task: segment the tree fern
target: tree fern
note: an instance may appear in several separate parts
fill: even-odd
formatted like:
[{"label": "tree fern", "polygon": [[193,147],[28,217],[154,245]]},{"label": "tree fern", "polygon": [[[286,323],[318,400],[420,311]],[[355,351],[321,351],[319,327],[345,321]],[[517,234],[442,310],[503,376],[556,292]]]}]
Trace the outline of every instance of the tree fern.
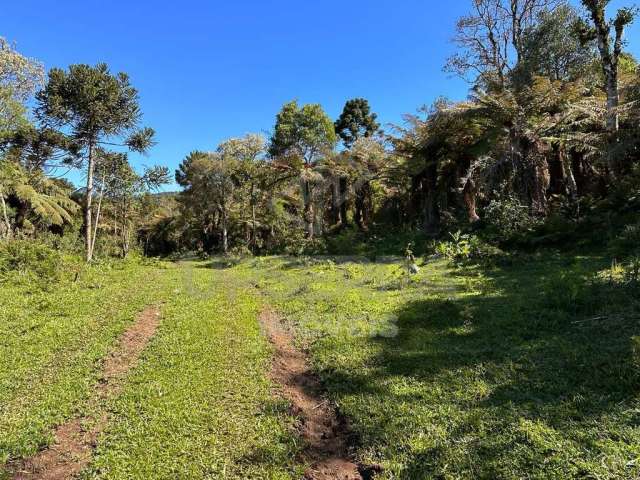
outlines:
[{"label": "tree fern", "polygon": [[[28,207],[28,213],[33,223],[35,222],[46,225],[59,225],[72,222],[72,215],[78,211],[78,205],[70,199],[67,191],[45,175],[40,170],[29,174],[17,163],[4,160],[0,162],[0,193],[3,205],[6,199],[12,197]],[[8,215],[4,216],[5,230],[8,226]]]}]

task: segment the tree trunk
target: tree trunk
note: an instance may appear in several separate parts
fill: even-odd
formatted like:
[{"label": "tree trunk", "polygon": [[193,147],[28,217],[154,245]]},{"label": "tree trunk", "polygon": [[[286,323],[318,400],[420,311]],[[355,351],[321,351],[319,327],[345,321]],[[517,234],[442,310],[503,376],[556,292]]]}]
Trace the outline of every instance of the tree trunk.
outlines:
[{"label": "tree trunk", "polygon": [[222,211],[222,241],[223,253],[226,254],[228,253],[228,239],[227,222],[227,218],[226,211]]},{"label": "tree trunk", "polygon": [[[595,29],[597,44],[605,80],[605,91],[607,99],[607,118],[606,125],[610,138],[611,145],[618,142],[619,118],[617,109],[619,105],[618,76],[618,62],[623,46],[623,36],[626,23],[615,21],[615,38],[612,51],[610,30],[611,26],[606,18],[605,7],[608,2],[583,2],[589,10]],[[619,172],[619,166],[610,151],[609,156],[609,168],[615,174]]]},{"label": "tree trunk", "polygon": [[618,80],[617,64],[613,65],[602,65],[605,72],[607,104],[607,129],[613,136],[619,131],[619,116],[617,110],[619,103]]},{"label": "tree trunk", "polygon": [[11,237],[11,226],[3,193],[0,189],[0,201],[2,209],[3,221],[5,228],[4,237],[7,239]]},{"label": "tree trunk", "polygon": [[338,180],[333,179],[331,186],[331,224],[334,226],[341,224],[340,211],[340,200]]},{"label": "tree trunk", "polygon": [[545,216],[548,207],[547,194],[550,180],[548,164],[546,158],[539,152],[532,153],[529,158],[530,166],[529,164],[530,177],[529,194],[532,212],[536,215]]},{"label": "tree trunk", "polygon": [[92,247],[93,243],[92,238],[92,199],[94,187],[93,183],[95,166],[93,154],[93,146],[90,142],[88,149],[88,163],[86,189],[85,210],[85,239],[86,261],[91,262],[93,255]]},{"label": "tree trunk", "polygon": [[256,221],[256,210],[255,201],[252,201],[251,209],[252,211],[251,216],[252,214],[252,235],[251,242],[252,250],[255,255],[256,251],[257,242]]},{"label": "tree trunk", "polygon": [[340,177],[339,182],[339,191],[340,213],[340,223],[344,226],[348,225],[347,210],[347,202],[348,180],[346,177]]},{"label": "tree trunk", "polygon": [[255,189],[255,185],[252,181],[251,186],[250,196],[251,208],[251,236],[249,244],[252,252],[255,254],[256,252],[256,246],[257,242],[256,233],[256,208]]},{"label": "tree trunk", "polygon": [[437,162],[431,162],[431,164],[427,167],[422,185],[424,197],[424,221],[423,226],[424,230],[427,234],[434,235],[438,234],[440,230],[440,211],[437,196]]},{"label": "tree trunk", "polygon": [[121,243],[122,258],[124,259],[127,257],[130,250],[130,230],[127,220],[123,221],[121,237],[122,238]]},{"label": "tree trunk", "polygon": [[16,197],[15,200],[15,206],[16,212],[14,224],[17,231],[21,231],[23,229],[25,221],[27,220],[28,210],[29,212],[28,204]]},{"label": "tree trunk", "polygon": [[102,183],[98,202],[95,219],[92,237],[91,240],[91,254],[92,258],[95,250],[95,243],[96,241],[99,222],[100,221],[102,200],[103,200],[105,187],[104,180],[105,180],[103,174],[103,183]]},{"label": "tree trunk", "polygon": [[472,179],[468,179],[464,187],[463,192],[463,199],[466,207],[470,224],[471,223],[479,222],[480,218],[476,210],[476,203],[477,189],[475,184]]},{"label": "tree trunk", "polygon": [[314,236],[314,214],[313,203],[311,197],[310,183],[307,181],[303,181],[304,212],[303,214],[307,236],[307,238],[312,239]]},{"label": "tree trunk", "polygon": [[369,182],[367,181],[360,186],[356,192],[355,204],[354,219],[356,224],[361,231],[368,231],[369,216],[369,208],[371,187]]},{"label": "tree trunk", "polygon": [[565,185],[566,192],[568,196],[571,201],[577,201],[578,191],[576,180],[573,171],[571,158],[568,156],[564,150],[560,150],[559,154],[562,167]]}]

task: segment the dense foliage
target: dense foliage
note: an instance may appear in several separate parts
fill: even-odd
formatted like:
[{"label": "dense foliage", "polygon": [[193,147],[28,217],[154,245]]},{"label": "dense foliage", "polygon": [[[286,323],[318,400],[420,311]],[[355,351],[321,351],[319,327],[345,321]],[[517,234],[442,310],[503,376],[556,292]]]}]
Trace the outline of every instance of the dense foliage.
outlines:
[{"label": "dense foliage", "polygon": [[[622,49],[624,29],[633,20],[636,11],[623,8],[612,23],[598,24],[607,2],[585,2],[584,16],[566,2],[479,0],[472,2],[472,12],[457,23],[455,39],[460,49],[445,68],[473,82],[468,99],[457,103],[443,98],[405,118],[405,123],[382,132],[366,98],[349,99],[333,127],[319,105],[286,104],[277,115],[273,135],[268,143],[253,142],[252,160],[237,164],[227,161],[220,165],[220,147],[215,154],[193,152],[185,159],[175,177],[183,187],[185,178],[200,178],[178,195],[173,246],[206,252],[227,251],[353,252],[354,240],[371,244],[379,237],[410,232],[435,237],[465,229],[499,245],[515,241],[539,242],[540,237],[555,242],[563,235],[549,235],[549,230],[586,232],[598,228],[608,229],[608,237],[638,219],[626,213],[636,208],[640,74],[636,61]],[[224,191],[224,209],[210,202]],[[608,74],[615,75],[615,100]],[[394,253],[401,253],[405,245],[395,245]],[[226,184],[219,176],[224,168]],[[336,139],[344,142],[336,150]]]},{"label": "dense foliage", "polygon": [[[348,99],[338,119],[331,120],[320,105],[289,102],[278,113],[269,139],[255,133],[226,140],[210,152],[194,151],[184,158],[174,177],[183,190],[176,194],[150,195],[146,193],[168,181],[167,170],[157,166],[139,175],[128,163],[126,151],[146,151],[153,143],[153,129],[139,127],[141,117],[137,92],[124,73],[112,74],[106,65],[72,65],[67,69],[52,68],[46,80],[40,64],[19,54],[4,39],[0,44],[0,200],[0,234],[5,237],[37,236],[44,232],[82,236],[88,261],[95,251],[125,254],[139,244],[150,255],[192,251],[203,253],[356,252],[392,237],[400,240],[384,251],[401,254],[408,240],[420,240],[416,250],[425,251],[428,239],[457,233],[472,234],[495,245],[556,243],[572,239],[569,233],[607,230],[595,240],[607,240],[637,227],[640,144],[640,72],[636,60],[625,51],[624,31],[637,14],[633,8],[622,8],[611,21],[606,20],[607,1],[583,1],[583,12],[560,0],[473,0],[469,14],[459,19],[453,38],[459,49],[444,68],[471,81],[469,97],[461,102],[442,98],[404,118],[404,123],[382,129],[366,98]],[[55,176],[60,167],[83,169],[87,186],[78,190]],[[30,118],[25,101],[36,91],[35,115]]]},{"label": "dense foliage", "polygon": [[[637,11],[626,7],[607,21],[607,0],[582,0],[583,12],[560,0],[472,0],[470,13],[456,23],[454,40],[459,49],[444,68],[471,81],[466,100],[440,98],[403,119],[403,124],[382,127],[367,98],[349,99],[335,120],[318,104],[286,103],[276,115],[272,132],[228,138],[210,151],[190,151],[174,173],[179,192],[156,192],[170,181],[168,168],[156,165],[137,172],[128,159],[129,152],[146,152],[154,143],[154,130],[142,126],[138,94],[125,73],[112,74],[106,64],[70,66],[48,72],[0,37],[0,479],[10,476],[23,458],[57,449],[57,428],[76,422],[91,445],[80,478],[298,478],[311,460],[295,409],[273,394],[279,379],[269,375],[273,353],[256,318],[266,307],[283,313],[282,324],[297,335],[290,357],[311,363],[327,402],[345,417],[349,457],[380,472],[375,478],[640,478],[639,374],[640,358],[640,67],[625,49],[624,33]],[[120,372],[115,396],[105,396],[104,360],[119,356],[113,345],[133,337],[128,328],[139,311],[151,304],[161,319],[159,330],[130,370]],[[64,177],[71,168],[82,172],[87,183],[78,189]],[[168,255],[182,260],[172,263],[151,257]],[[94,439],[90,423],[105,426]]]}]

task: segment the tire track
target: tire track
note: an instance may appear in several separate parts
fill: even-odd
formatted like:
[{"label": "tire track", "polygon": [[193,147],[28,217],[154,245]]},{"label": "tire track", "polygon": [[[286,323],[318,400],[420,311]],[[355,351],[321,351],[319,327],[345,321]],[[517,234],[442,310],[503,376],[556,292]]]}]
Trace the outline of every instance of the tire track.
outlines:
[{"label": "tire track", "polygon": [[6,471],[13,480],[60,480],[73,478],[90,463],[97,439],[107,424],[107,413],[101,405],[108,399],[117,395],[122,389],[122,379],[136,364],[146,346],[155,334],[160,323],[160,311],[156,306],[149,306],[138,315],[135,322],[120,336],[117,347],[105,358],[100,380],[89,403],[98,413],[93,415],[75,418],[57,427],[54,433],[54,443],[32,457],[16,462],[9,463],[6,467]]}]

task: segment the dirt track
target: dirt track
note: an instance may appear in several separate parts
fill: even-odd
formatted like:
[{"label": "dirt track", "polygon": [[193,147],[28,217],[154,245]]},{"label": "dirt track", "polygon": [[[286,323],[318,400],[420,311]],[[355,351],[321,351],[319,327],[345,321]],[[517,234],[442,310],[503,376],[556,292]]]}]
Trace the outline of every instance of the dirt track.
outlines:
[{"label": "dirt track", "polygon": [[351,459],[350,448],[353,437],[344,419],[340,417],[332,404],[323,396],[320,382],[310,369],[306,355],[294,347],[292,335],[283,328],[280,318],[271,309],[264,309],[260,316],[260,321],[269,339],[276,349],[271,374],[272,379],[281,387],[282,395],[291,402],[293,412],[300,420],[300,433],[306,443],[305,460],[311,463],[311,467],[305,472],[305,480],[368,480],[379,470],[376,466],[365,467],[356,463]]},{"label": "dirt track", "polygon": [[149,307],[139,314],[135,322],[121,335],[117,347],[105,358],[100,382],[96,387],[90,403],[96,406],[97,414],[91,417],[82,417],[73,419],[57,427],[54,434],[55,440],[53,444],[30,458],[8,465],[8,471],[14,480],[60,480],[73,478],[90,462],[97,438],[108,422],[106,412],[100,410],[99,406],[102,401],[117,394],[121,388],[121,379],[137,362],[140,355],[158,328],[160,321],[160,311],[155,307]]}]

